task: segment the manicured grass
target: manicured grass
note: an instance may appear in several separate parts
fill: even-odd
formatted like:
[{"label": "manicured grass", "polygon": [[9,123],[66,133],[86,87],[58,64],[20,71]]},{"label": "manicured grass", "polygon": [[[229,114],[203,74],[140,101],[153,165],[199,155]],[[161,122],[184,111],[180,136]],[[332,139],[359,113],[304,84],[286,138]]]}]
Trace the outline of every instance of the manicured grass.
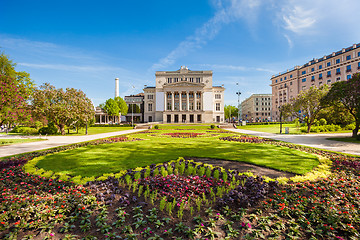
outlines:
[{"label": "manicured grass", "polygon": [[5,145],[9,145],[13,144],[24,143],[31,142],[42,141],[46,139],[1,139],[0,142],[0,147]]},{"label": "manicured grass", "polygon": [[[132,129],[134,129],[131,127],[89,127],[88,130],[88,135],[91,135],[105,133],[121,131]],[[79,133],[75,132],[77,131],[70,130],[70,132],[69,134],[66,130],[66,135],[72,135],[76,136],[85,135],[85,129],[79,129]]]},{"label": "manicured grass", "polygon": [[[36,166],[47,170],[51,170],[55,172],[61,172],[75,176],[80,175],[84,177],[99,176],[105,173],[115,173],[125,169],[148,166],[149,165],[168,161],[175,160],[179,157],[199,157],[214,158],[246,162],[281,170],[299,174],[303,174],[311,170],[319,164],[317,157],[313,155],[284,147],[266,144],[241,143],[220,141],[218,137],[223,136],[234,135],[229,133],[207,133],[207,137],[187,138],[172,138],[161,134],[165,132],[177,132],[169,129],[164,131],[160,130],[153,130],[149,133],[141,134],[134,134],[133,137],[145,139],[141,141],[116,143],[85,147],[67,151],[48,156],[39,162]],[[206,131],[197,130],[193,132],[206,132]],[[216,134],[216,136],[211,136],[211,134]]]},{"label": "manicured grass", "polygon": [[[272,133],[280,133],[280,124],[271,124],[267,125],[254,125],[238,126],[239,129],[243,129],[248,130],[263,132]],[[295,124],[282,124],[283,129],[282,130],[283,133],[285,133],[285,127],[289,127],[289,133],[292,134],[301,134],[300,127],[298,129]]]},{"label": "manicured grass", "polygon": [[341,137],[337,138],[327,138],[327,140],[331,140],[345,142],[355,143],[360,144],[360,141],[355,138],[351,137]]}]

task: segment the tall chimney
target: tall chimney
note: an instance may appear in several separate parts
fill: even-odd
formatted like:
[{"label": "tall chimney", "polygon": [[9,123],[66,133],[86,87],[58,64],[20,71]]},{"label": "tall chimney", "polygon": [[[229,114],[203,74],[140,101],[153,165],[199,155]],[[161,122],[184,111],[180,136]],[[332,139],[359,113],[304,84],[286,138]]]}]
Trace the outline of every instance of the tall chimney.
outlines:
[{"label": "tall chimney", "polygon": [[119,97],[119,78],[115,78],[115,97]]}]

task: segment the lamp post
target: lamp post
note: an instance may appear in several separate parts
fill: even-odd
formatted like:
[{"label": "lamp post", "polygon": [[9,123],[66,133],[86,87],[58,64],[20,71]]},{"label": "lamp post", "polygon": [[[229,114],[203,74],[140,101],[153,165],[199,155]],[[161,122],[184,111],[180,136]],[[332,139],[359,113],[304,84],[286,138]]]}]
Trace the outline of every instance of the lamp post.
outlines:
[{"label": "lamp post", "polygon": [[[241,113],[240,98],[241,93],[242,92],[238,91],[236,93],[238,96],[238,125],[240,125],[240,119]],[[240,84],[236,83],[237,86]]]},{"label": "lamp post", "polygon": [[278,109],[279,109],[280,117],[280,134],[282,134],[282,113],[281,106],[279,106]]},{"label": "lamp post", "polygon": [[131,101],[132,103],[132,112],[131,110],[132,114],[131,117],[132,125],[132,129],[133,127],[133,112],[134,106],[134,102],[133,97]]}]

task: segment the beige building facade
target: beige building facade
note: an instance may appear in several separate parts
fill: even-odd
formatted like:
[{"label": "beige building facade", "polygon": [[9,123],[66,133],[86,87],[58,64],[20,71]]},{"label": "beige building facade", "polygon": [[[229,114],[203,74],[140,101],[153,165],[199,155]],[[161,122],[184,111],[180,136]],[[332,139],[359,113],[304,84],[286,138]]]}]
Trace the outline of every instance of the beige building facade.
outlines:
[{"label": "beige building facade", "polygon": [[210,123],[215,122],[220,123],[224,123],[224,92],[225,88],[222,86],[212,86],[212,71],[194,71],[190,70],[186,67],[182,66],[178,71],[156,71],[155,78],[156,83],[155,87],[144,87],[144,121],[147,122],[182,123]]},{"label": "beige building facade", "polygon": [[280,120],[280,116],[278,108],[282,105],[287,103],[297,96],[302,91],[314,86],[318,87],[324,84],[330,85],[335,82],[341,81],[345,81],[352,77],[353,74],[360,71],[360,44],[354,44],[354,45],[318,59],[314,59],[301,66],[296,66],[293,68],[284,72],[272,76],[270,85],[272,88],[272,118],[275,122]]},{"label": "beige building facade", "polygon": [[242,119],[251,122],[261,122],[270,121],[272,120],[271,116],[272,94],[253,94],[248,98],[244,100],[241,104],[242,115]]}]

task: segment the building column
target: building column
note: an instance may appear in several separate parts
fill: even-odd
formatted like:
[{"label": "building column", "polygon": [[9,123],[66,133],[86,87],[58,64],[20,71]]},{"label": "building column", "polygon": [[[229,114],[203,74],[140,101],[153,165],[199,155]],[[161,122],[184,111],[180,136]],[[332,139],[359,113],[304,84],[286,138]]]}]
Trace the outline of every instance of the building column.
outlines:
[{"label": "building column", "polygon": [[179,111],[182,111],[182,95],[181,97],[182,93],[180,90],[179,95]]},{"label": "building column", "polygon": [[197,93],[198,92],[194,91],[194,111],[197,111]]},{"label": "building column", "polygon": [[187,100],[186,98],[187,102],[187,106],[186,110],[189,111],[189,91],[186,91]]},{"label": "building column", "polygon": [[200,97],[200,110],[203,110],[203,91],[201,91],[200,94],[201,94]]},{"label": "building column", "polygon": [[174,91],[171,92],[172,100],[171,98],[172,104],[171,111],[174,111]]}]

